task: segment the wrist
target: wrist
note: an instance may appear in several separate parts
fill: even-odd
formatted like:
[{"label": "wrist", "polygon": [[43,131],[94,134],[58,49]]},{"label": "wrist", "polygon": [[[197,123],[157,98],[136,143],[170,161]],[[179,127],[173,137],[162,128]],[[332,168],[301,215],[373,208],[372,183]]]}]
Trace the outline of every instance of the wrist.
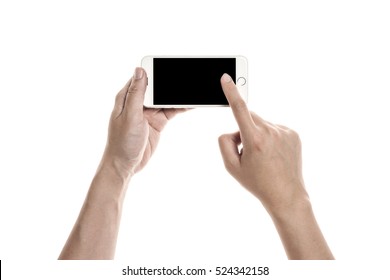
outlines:
[{"label": "wrist", "polygon": [[107,197],[111,197],[123,196],[127,189],[127,186],[133,174],[130,170],[124,169],[120,162],[114,160],[107,157],[103,157],[95,175],[91,188],[101,190],[100,192],[106,193]]},{"label": "wrist", "polygon": [[253,189],[260,190],[254,195],[258,198],[272,218],[277,220],[282,219],[288,219],[292,216],[299,215],[303,213],[311,212],[311,203],[307,192],[304,185],[303,181],[297,181],[295,182],[291,182],[288,184],[281,182],[275,182],[265,188],[264,186],[255,188]]},{"label": "wrist", "polygon": [[107,171],[111,174],[116,176],[122,179],[123,180],[128,180],[133,176],[135,172],[134,171],[135,168],[130,167],[122,162],[124,161],[112,156],[111,156],[106,153],[103,156],[97,171],[98,172],[102,170],[106,170]]},{"label": "wrist", "polygon": [[312,215],[313,212],[311,202],[307,196],[294,201],[287,204],[282,207],[274,208],[268,210],[273,221],[277,224],[293,224],[301,219]]}]

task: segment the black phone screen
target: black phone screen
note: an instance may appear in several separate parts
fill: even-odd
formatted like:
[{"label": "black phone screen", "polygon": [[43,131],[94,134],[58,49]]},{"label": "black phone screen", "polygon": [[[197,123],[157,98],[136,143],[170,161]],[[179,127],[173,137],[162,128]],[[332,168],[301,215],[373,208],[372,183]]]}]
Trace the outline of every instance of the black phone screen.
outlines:
[{"label": "black phone screen", "polygon": [[223,73],[228,73],[235,82],[236,78],[236,58],[153,58],[153,100],[154,105],[228,105],[228,102],[221,88],[220,79]]}]

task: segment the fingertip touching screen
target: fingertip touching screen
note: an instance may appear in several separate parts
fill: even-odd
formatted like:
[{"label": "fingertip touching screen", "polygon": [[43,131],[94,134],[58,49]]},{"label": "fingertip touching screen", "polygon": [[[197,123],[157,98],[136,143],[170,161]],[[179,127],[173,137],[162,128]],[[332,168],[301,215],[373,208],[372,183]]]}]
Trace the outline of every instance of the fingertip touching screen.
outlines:
[{"label": "fingertip touching screen", "polygon": [[154,105],[229,105],[221,87],[220,79],[223,74],[228,73],[235,82],[236,78],[236,58],[153,58],[153,101]]}]

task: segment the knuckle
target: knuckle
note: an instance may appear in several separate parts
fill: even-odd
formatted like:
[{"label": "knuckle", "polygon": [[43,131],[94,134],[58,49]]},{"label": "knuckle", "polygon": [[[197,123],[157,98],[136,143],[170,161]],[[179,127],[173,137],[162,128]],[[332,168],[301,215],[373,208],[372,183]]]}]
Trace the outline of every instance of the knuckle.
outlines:
[{"label": "knuckle", "polygon": [[229,136],[226,134],[222,134],[224,135],[220,135],[218,138],[218,141],[220,145],[224,143],[224,141],[225,143],[227,139],[228,141]]},{"label": "knuckle", "polygon": [[288,134],[295,138],[299,138],[299,136],[297,132],[291,129],[286,130],[288,131]]},{"label": "knuckle", "polygon": [[130,94],[130,95],[135,93],[139,91],[139,86],[135,84],[132,84],[128,89],[128,94]]},{"label": "knuckle", "polygon": [[267,129],[267,132],[270,137],[274,139],[276,138],[280,138],[281,134],[281,132],[278,128],[274,127],[270,127],[270,125]]},{"label": "knuckle", "polygon": [[281,131],[273,127],[267,126],[266,127],[258,128],[255,133],[254,132],[250,139],[251,146],[254,151],[262,151],[267,148],[270,144],[278,142],[282,139],[282,136]]},{"label": "knuckle", "polygon": [[301,145],[301,140],[299,134],[295,131],[291,129],[289,129],[288,132],[289,137],[293,140],[296,144]]},{"label": "knuckle", "polygon": [[219,143],[223,142],[223,141],[226,136],[227,135],[223,134],[218,137],[218,141]]},{"label": "knuckle", "polygon": [[251,138],[251,140],[252,148],[256,151],[261,151],[264,145],[263,136],[260,132],[256,132],[255,134],[254,132]]},{"label": "knuckle", "polygon": [[145,90],[146,86],[142,81],[138,80],[133,80],[129,86],[127,91],[129,95],[130,94],[133,94],[137,92],[139,92]]}]

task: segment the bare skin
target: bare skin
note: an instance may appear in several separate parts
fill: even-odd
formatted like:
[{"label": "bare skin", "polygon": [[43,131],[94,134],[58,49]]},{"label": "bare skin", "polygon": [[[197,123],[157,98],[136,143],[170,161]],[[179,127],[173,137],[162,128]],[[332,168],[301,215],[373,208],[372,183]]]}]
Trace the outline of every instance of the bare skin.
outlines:
[{"label": "bare skin", "polygon": [[[313,213],[309,197],[306,191],[302,174],[301,144],[298,134],[294,131],[284,126],[272,124],[264,120],[254,113],[249,111],[229,75],[224,74],[221,79],[221,84],[239,127],[237,132],[220,136],[219,140],[220,148],[226,169],[238,182],[259,199],[272,218],[284,246],[288,259],[333,259],[333,256],[320,230]],[[242,149],[238,150],[241,143]]]},{"label": "bare skin", "polygon": [[58,259],[114,259],[115,250],[119,228],[124,197],[129,183],[133,175],[144,167],[151,157],[157,146],[161,132],[169,120],[183,109],[148,109],[143,106],[145,90],[147,85],[147,79],[145,71],[141,68],[136,68],[134,75],[121,91],[117,94],[110,121],[107,143],[105,151],[75,225]]},{"label": "bare skin", "polygon": [[[334,259],[316,222],[308,195],[305,189],[301,169],[301,144],[298,135],[287,127],[271,124],[248,110],[237,89],[229,76],[225,74],[221,79],[221,84],[239,126],[239,132],[223,135],[218,139],[226,168],[230,174],[248,190],[259,199],[271,216],[290,259]],[[110,121],[106,148],[78,218],[68,239],[58,259],[110,259],[114,258],[124,199],[128,185],[133,175],[142,169],[148,162],[157,146],[160,134],[167,122],[184,109],[148,109],[143,107],[144,96],[147,84],[146,72],[141,68],[136,68],[134,75],[117,95]],[[242,144],[242,151],[238,148]]]}]

